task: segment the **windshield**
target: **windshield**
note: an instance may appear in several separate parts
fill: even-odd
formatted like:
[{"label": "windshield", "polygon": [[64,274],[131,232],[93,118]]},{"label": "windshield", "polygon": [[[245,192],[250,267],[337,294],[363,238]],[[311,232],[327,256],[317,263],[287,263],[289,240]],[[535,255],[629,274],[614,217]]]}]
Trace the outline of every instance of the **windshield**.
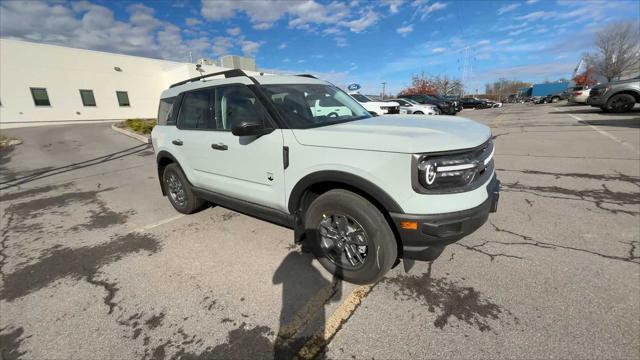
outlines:
[{"label": "windshield", "polygon": [[324,126],[344,122],[370,118],[369,112],[345,92],[333,86],[321,84],[280,84],[278,85],[263,85],[262,87],[275,106],[291,129],[301,129]]},{"label": "windshield", "polygon": [[359,94],[351,94],[351,96],[355,99],[360,102],[370,102],[371,100],[367,97],[363,95]]}]

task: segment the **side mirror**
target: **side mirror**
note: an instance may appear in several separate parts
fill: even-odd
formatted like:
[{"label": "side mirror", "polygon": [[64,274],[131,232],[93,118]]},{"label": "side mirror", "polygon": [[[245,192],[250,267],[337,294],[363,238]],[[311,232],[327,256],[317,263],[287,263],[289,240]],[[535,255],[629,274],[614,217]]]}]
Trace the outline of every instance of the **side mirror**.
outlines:
[{"label": "side mirror", "polygon": [[242,121],[232,128],[232,134],[236,136],[260,136],[265,135],[270,133],[275,129],[271,128],[265,128],[263,122],[246,121]]},{"label": "side mirror", "polygon": [[372,111],[367,111],[371,114],[369,115],[375,116],[373,117],[379,116],[376,112]]}]

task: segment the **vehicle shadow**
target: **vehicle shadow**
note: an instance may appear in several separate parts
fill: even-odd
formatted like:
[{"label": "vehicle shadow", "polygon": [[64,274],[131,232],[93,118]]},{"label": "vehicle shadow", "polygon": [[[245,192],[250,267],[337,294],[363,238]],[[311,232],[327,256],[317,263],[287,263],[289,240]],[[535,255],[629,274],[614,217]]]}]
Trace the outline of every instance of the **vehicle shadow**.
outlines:
[{"label": "vehicle shadow", "polygon": [[[146,151],[152,146],[149,144],[142,144],[87,160],[53,168],[49,167],[41,169],[36,169],[23,176],[21,171],[20,174],[12,173],[5,168],[6,174],[0,183],[0,190],[3,190],[25,184],[37,180],[60,174],[69,172],[84,168],[101,164],[129,156],[134,155],[147,154]],[[5,165],[9,162],[5,157],[11,155],[7,153],[0,158],[0,163]]]},{"label": "vehicle shadow", "polygon": [[579,121],[579,123],[587,125],[599,126],[616,127],[625,127],[629,128],[640,129],[640,117],[629,119],[621,119],[599,120],[585,120]]},{"label": "vehicle shadow", "polygon": [[634,107],[631,111],[622,113],[606,113],[598,108],[592,107],[586,108],[580,107],[566,106],[556,108],[560,109],[567,109],[564,111],[550,111],[549,114],[571,114],[575,115],[586,114],[596,114],[608,117],[628,116],[631,114],[640,114],[640,107]]},{"label": "vehicle shadow", "polygon": [[318,349],[323,349],[325,345],[324,340],[325,321],[326,317],[325,306],[333,300],[342,298],[342,281],[335,276],[330,282],[312,263],[314,258],[305,240],[300,251],[293,251],[288,254],[275,272],[272,279],[273,285],[282,284],[282,307],[280,313],[278,333],[274,342],[273,359],[288,359],[297,358],[302,348],[312,346]]}]

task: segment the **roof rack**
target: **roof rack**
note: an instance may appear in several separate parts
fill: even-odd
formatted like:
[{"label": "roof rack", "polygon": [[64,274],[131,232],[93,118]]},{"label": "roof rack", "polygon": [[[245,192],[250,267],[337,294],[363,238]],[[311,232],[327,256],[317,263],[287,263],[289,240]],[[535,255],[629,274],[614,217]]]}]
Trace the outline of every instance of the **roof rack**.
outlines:
[{"label": "roof rack", "polygon": [[227,70],[219,72],[203,75],[185,80],[171,85],[170,88],[186,84],[191,82],[198,81],[202,79],[214,76],[220,75],[224,75],[226,78],[243,76],[250,77],[245,72],[239,69],[230,69],[232,70]]},{"label": "roof rack", "polygon": [[309,78],[318,79],[317,77],[311,74],[298,74],[294,76],[306,77]]}]

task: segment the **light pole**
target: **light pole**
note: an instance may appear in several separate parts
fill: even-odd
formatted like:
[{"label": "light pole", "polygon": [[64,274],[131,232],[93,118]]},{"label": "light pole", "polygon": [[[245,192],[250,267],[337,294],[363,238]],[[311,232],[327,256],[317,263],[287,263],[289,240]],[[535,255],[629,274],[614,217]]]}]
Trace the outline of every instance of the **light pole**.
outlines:
[{"label": "light pole", "polygon": [[382,83],[382,100],[384,100],[385,96],[386,82],[382,82],[381,85]]}]

